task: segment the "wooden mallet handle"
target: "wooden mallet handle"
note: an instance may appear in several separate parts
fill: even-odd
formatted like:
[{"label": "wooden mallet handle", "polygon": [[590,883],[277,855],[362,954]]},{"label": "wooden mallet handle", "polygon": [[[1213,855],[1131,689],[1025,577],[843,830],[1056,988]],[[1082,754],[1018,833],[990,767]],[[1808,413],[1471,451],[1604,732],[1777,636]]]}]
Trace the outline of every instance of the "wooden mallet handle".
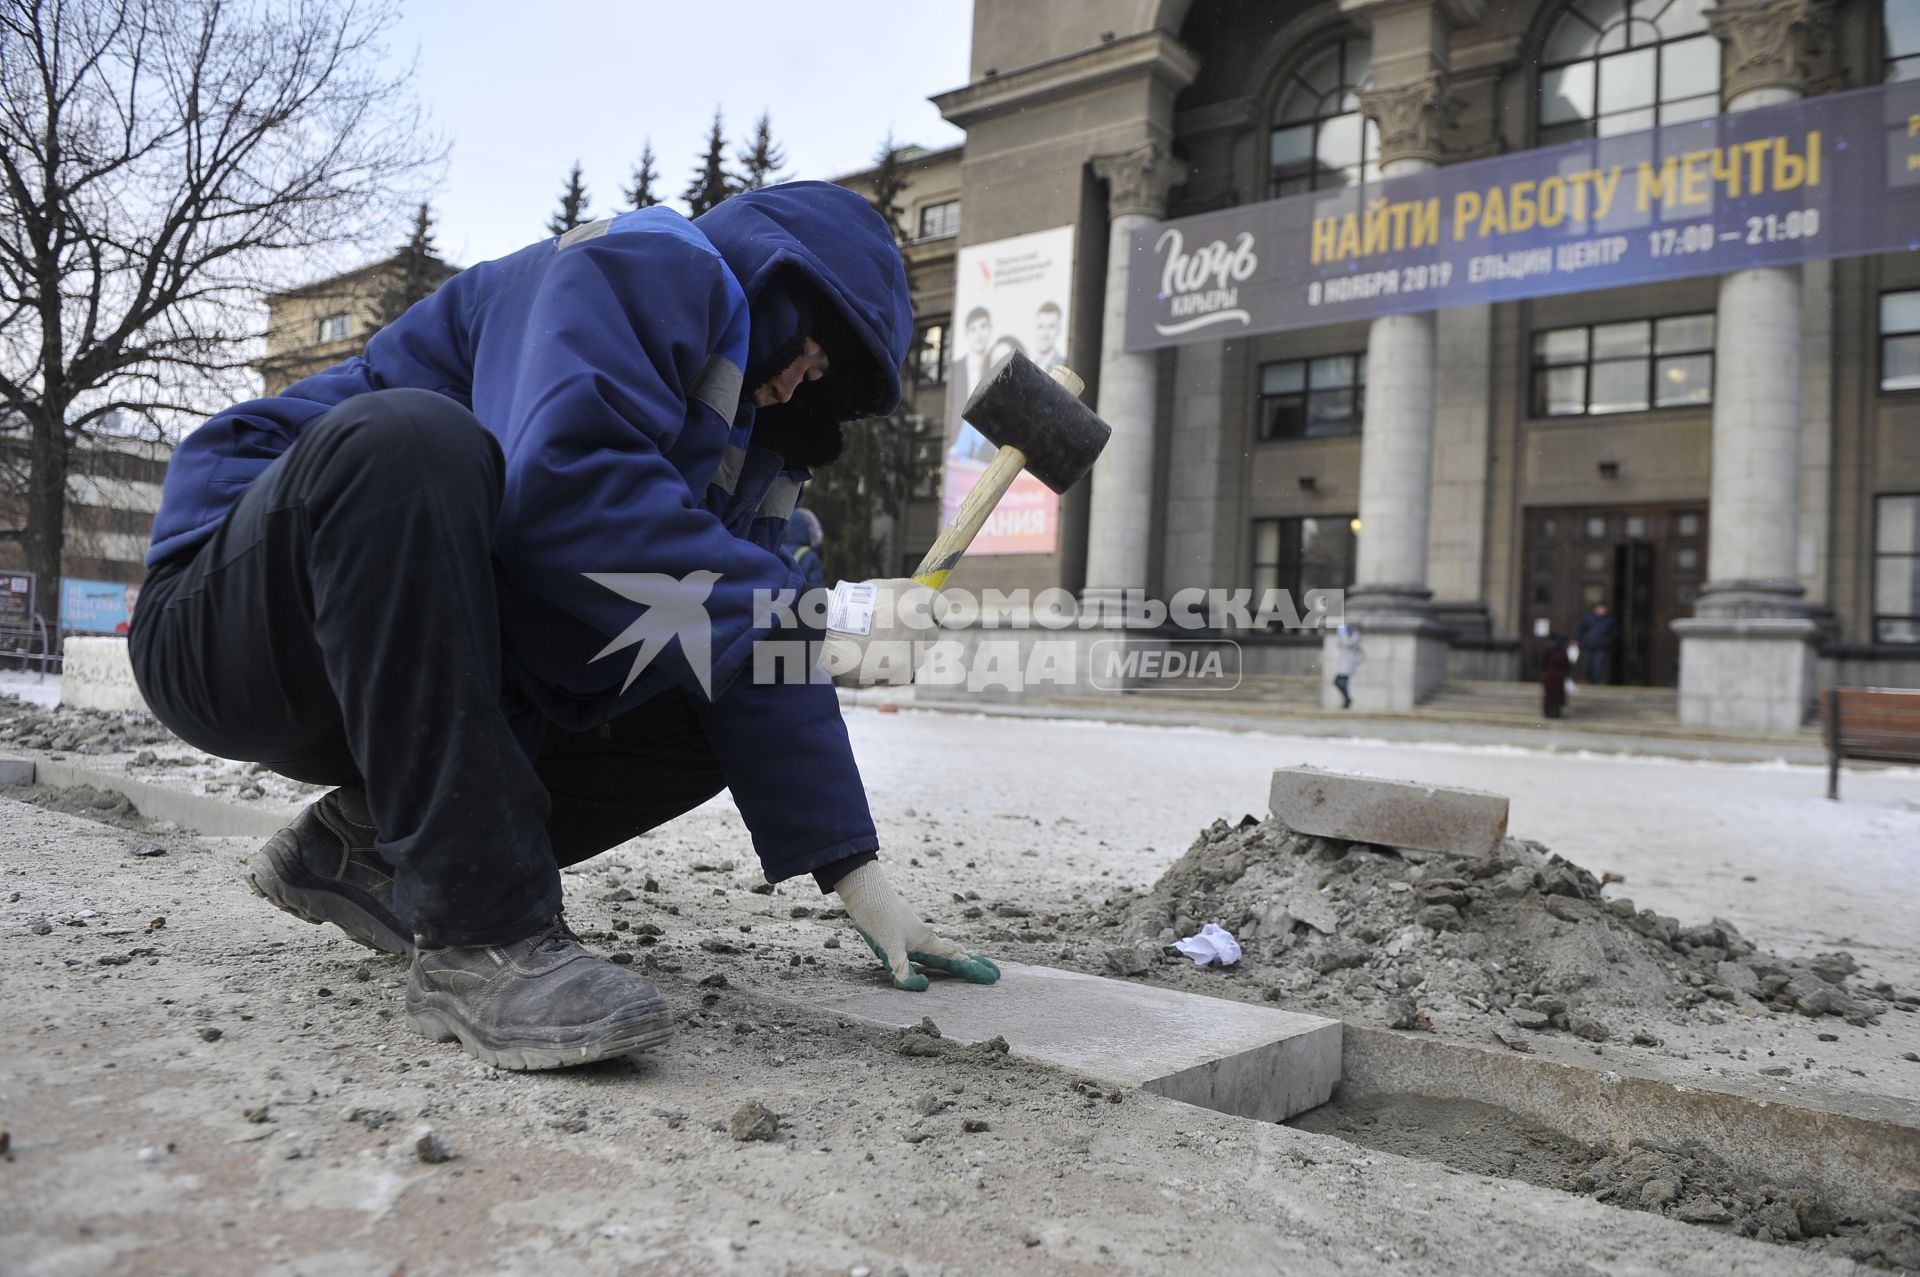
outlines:
[{"label": "wooden mallet handle", "polygon": [[[965,499],[954,520],[940,534],[913,575],[913,581],[938,589],[942,587],[1003,496],[1026,466],[1026,455],[1017,447],[1002,446]],[[1066,366],[1058,365],[1048,371],[1050,376],[1077,397],[1084,388],[1084,382]]]}]

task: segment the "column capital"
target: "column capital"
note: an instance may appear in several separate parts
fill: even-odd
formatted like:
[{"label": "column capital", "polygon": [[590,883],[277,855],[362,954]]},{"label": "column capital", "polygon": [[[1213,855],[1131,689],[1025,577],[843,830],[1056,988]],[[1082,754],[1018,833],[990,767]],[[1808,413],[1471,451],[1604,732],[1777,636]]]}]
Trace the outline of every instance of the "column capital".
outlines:
[{"label": "column capital", "polygon": [[1402,160],[1417,159],[1437,163],[1444,157],[1444,133],[1456,115],[1459,103],[1448,93],[1444,77],[1435,73],[1403,85],[1386,88],[1364,89],[1357,92],[1361,111],[1378,126],[1380,133],[1380,157],[1382,165]]},{"label": "column capital", "polygon": [[1161,219],[1165,214],[1168,195],[1173,185],[1185,175],[1185,166],[1176,162],[1160,145],[1150,142],[1126,152],[1094,157],[1091,162],[1094,174],[1109,185],[1109,218],[1116,218],[1130,213]]},{"label": "column capital", "polygon": [[1828,29],[1831,0],[1723,0],[1705,13],[1710,30],[1726,46],[1727,58],[1722,100],[1729,105],[1744,94],[1758,89],[1783,88],[1804,94],[1808,79],[1808,55],[1813,41]]}]

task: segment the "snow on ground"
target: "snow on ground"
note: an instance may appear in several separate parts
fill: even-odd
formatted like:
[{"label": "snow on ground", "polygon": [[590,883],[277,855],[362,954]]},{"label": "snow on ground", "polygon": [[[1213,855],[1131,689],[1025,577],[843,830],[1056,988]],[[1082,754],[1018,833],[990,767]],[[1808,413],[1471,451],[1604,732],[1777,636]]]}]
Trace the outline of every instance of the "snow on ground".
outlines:
[{"label": "snow on ground", "polygon": [[924,818],[935,817],[945,835],[985,848],[1038,852],[1014,864],[1037,885],[1102,892],[1118,882],[1151,883],[1213,818],[1265,813],[1270,775],[1275,767],[1304,765],[1489,790],[1511,798],[1510,832],[1539,841],[1587,869],[1626,878],[1609,892],[1690,922],[1724,916],[1764,946],[1795,956],[1843,945],[1898,986],[1920,981],[1912,940],[1920,931],[1920,771],[1902,768],[1844,773],[1839,803],[1825,799],[1825,768],[1783,763],[1738,764],[1613,755],[1549,754],[1520,748],[1287,737],[1092,722],[849,709],[846,715],[886,848],[910,852]]},{"label": "snow on ground", "polygon": [[59,704],[62,683],[60,675],[17,670],[0,670],[0,695],[12,696],[31,704],[51,708]]}]

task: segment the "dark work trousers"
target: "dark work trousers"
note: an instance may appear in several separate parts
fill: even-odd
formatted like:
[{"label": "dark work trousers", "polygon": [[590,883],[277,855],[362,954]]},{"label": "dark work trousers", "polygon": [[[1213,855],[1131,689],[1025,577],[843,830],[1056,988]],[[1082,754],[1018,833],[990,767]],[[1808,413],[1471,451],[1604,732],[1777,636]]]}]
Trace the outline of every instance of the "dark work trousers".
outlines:
[{"label": "dark work trousers", "polygon": [[279,774],[321,785],[363,784],[381,838],[376,848],[395,869],[395,910],[427,945],[501,944],[532,933],[561,910],[559,867],[591,856],[703,803],[722,788],[720,770],[690,703],[677,693],[663,695],[594,733],[547,732],[536,760],[530,760],[501,705],[501,654],[492,543],[505,472],[499,445],[471,414],[444,395],[392,389],[354,397],[311,422],[291,448],[252,482],[210,540],[158,568],[142,591],[129,636],[135,675],[155,716],[182,739],[217,756],[263,763]]}]

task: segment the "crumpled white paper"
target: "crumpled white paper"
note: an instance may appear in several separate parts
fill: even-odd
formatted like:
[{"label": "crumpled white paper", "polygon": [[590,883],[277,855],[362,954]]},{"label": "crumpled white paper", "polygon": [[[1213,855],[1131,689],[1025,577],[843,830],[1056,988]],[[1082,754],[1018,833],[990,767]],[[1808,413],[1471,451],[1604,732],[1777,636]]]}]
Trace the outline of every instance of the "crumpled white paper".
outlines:
[{"label": "crumpled white paper", "polygon": [[1194,936],[1174,941],[1174,947],[1194,961],[1197,966],[1204,966],[1217,960],[1224,967],[1238,961],[1242,954],[1241,946],[1232,934],[1214,923],[1206,923]]}]

